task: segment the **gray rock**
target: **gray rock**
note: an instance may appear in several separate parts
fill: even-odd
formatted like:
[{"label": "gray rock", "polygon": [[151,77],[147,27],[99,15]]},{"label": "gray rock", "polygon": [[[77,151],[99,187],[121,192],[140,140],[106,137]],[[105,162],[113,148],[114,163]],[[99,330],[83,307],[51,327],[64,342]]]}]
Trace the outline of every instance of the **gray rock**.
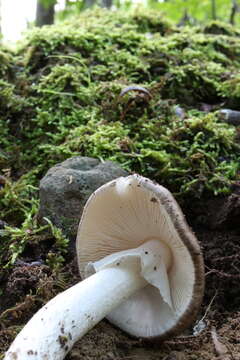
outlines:
[{"label": "gray rock", "polygon": [[40,209],[38,214],[38,218],[42,223],[44,216],[51,220],[53,224],[62,229],[64,234],[71,240],[71,244],[74,245],[76,237],[78,225],[84,205],[89,197],[98,187],[111,180],[121,176],[126,176],[127,172],[122,169],[115,163],[108,161],[102,163],[97,159],[79,156],[71,158],[51,168],[40,182]]}]

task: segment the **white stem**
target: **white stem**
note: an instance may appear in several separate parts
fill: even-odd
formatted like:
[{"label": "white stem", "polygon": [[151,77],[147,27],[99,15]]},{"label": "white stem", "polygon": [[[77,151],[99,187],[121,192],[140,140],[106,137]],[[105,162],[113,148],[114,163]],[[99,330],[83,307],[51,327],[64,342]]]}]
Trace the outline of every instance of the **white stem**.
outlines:
[{"label": "white stem", "polygon": [[137,290],[145,286],[148,283],[141,276],[139,271],[134,271],[130,268],[115,268],[104,269],[56,296],[37,312],[18,335],[7,352],[5,356],[4,360],[58,360],[63,359],[74,343],[98,323],[102,319],[123,301],[131,295]]},{"label": "white stem", "polygon": [[35,314],[15,339],[6,354],[4,360],[62,360],[72,347],[76,341],[91,329],[102,319],[123,302],[138,290],[145,286],[149,283],[158,288],[165,302],[172,307],[167,271],[171,264],[171,253],[167,246],[159,241],[153,239],[135,249],[127,250],[110,255],[99,261],[88,265],[97,272],[86,279],[58,295],[50,301]]}]

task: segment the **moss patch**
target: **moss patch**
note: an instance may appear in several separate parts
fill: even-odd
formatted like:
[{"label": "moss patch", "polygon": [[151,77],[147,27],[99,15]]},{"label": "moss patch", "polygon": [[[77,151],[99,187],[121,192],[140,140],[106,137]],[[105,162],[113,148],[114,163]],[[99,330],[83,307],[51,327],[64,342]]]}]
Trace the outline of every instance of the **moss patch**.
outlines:
[{"label": "moss patch", "polygon": [[[198,27],[178,29],[155,14],[138,11],[127,14],[120,13],[113,14],[100,9],[92,12],[85,12],[80,19],[75,19],[64,24],[36,29],[29,33],[15,55],[1,49],[0,114],[1,146],[0,153],[1,175],[6,177],[6,185],[1,187],[0,207],[3,220],[20,227],[37,196],[36,187],[41,176],[54,164],[74,155],[85,155],[118,162],[125,168],[153,178],[168,187],[180,200],[190,194],[194,197],[227,193],[231,184],[238,179],[239,164],[238,157],[240,148],[236,128],[221,122],[215,112],[224,105],[234,104],[238,110],[239,86],[239,63],[240,42],[237,30],[218,23],[211,24],[203,29]],[[139,85],[151,92],[151,99],[136,91],[128,91],[121,97],[120,92],[130,85]],[[186,116],[179,117],[176,110],[181,106]],[[201,110],[206,106],[211,109],[209,114]]]}]

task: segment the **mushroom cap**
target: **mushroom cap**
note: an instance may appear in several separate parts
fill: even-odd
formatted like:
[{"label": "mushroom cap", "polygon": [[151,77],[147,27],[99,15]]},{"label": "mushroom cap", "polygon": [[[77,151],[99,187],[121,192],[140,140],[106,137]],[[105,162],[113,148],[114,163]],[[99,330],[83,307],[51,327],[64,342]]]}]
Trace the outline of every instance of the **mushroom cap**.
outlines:
[{"label": "mushroom cap", "polygon": [[165,302],[158,289],[150,284],[139,290],[109,314],[107,319],[131,335],[147,339],[156,338],[165,339],[180,332],[191,324],[195,318],[203,297],[204,285],[204,270],[203,259],[198,241],[186,222],[183,214],[175,199],[167,189],[145,178],[135,174],[127,177],[122,177],[107,183],[95,191],[90,197],[85,206],[79,226],[77,238],[77,255],[80,274],[83,279],[90,275],[86,272],[87,264],[98,261],[110,254],[125,250],[137,248],[151,239],[157,239],[170,249],[172,260],[171,266],[168,270],[168,278],[171,294],[172,308]]}]

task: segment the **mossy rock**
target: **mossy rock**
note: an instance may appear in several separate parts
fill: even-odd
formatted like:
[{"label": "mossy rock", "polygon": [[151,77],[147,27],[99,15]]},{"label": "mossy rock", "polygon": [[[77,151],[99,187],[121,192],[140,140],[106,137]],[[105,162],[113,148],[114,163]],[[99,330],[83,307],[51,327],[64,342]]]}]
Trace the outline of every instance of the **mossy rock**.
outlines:
[{"label": "mossy rock", "polygon": [[75,250],[75,241],[79,222],[82,215],[84,205],[91,194],[102,185],[118,177],[127,175],[127,172],[121,169],[118,165],[108,161],[103,163],[94,158],[82,157],[79,156],[68,159],[50,169],[40,182],[40,209],[38,215],[39,221],[44,222],[47,217],[53,224],[62,229],[63,233],[71,240],[71,247]]}]

